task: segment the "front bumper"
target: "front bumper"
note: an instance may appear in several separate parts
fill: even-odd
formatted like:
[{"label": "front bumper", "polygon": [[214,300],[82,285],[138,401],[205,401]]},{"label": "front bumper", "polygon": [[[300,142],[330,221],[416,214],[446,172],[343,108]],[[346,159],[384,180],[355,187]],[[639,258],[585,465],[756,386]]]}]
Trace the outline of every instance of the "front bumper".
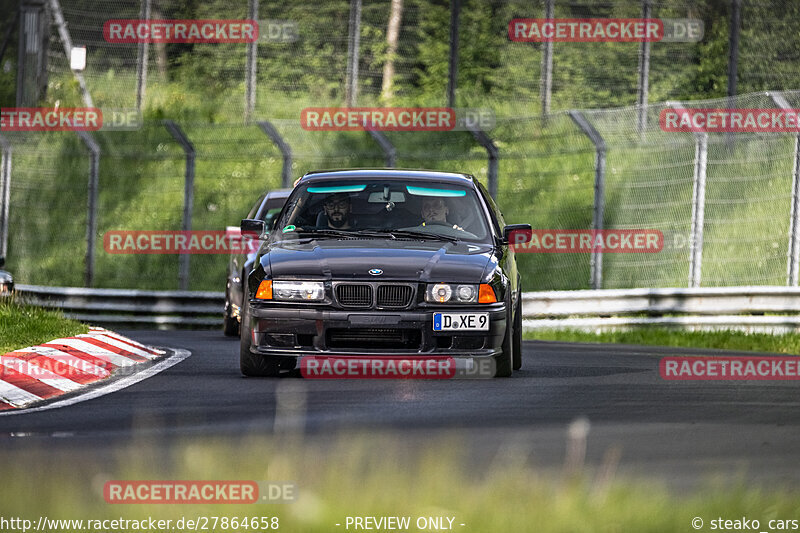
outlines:
[{"label": "front bumper", "polygon": [[[506,307],[504,303],[470,306],[452,306],[433,309],[429,308],[401,311],[351,310],[267,306],[254,303],[250,305],[250,327],[252,334],[252,352],[290,358],[314,355],[353,357],[398,356],[443,356],[475,359],[495,357],[502,353],[502,344],[506,329]],[[433,316],[434,312],[457,313],[487,312],[489,316],[489,331],[433,331]]]}]

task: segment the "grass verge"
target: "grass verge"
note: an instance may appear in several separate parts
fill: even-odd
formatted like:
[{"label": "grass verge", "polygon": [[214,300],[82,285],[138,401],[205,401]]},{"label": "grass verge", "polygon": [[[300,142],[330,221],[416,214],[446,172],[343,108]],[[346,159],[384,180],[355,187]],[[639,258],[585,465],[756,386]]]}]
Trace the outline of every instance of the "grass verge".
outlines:
[{"label": "grass verge", "polygon": [[[247,518],[277,517],[280,531],[301,532],[344,531],[347,516],[410,516],[410,531],[426,530],[415,525],[418,517],[453,517],[453,530],[468,532],[532,531],[549,532],[663,532],[692,531],[691,520],[699,516],[707,523],[717,516],[759,518],[765,526],[768,519],[797,516],[797,494],[776,487],[766,490],[738,484],[710,484],[695,493],[674,494],[662,485],[618,478],[614,471],[600,475],[583,466],[573,475],[547,473],[529,464],[530,446],[509,454],[501,447],[497,454],[470,453],[458,434],[413,443],[399,435],[340,435],[318,440],[295,437],[259,435],[226,440],[202,438],[176,443],[151,443],[114,447],[109,462],[78,450],[48,450],[27,446],[8,451],[1,466],[4,515],[32,519],[44,515],[51,519],[170,519],[174,525],[181,517],[196,519],[200,516]],[[110,480],[164,480],[244,480],[292,483],[297,487],[295,502],[275,505],[108,505],[103,498],[103,486]]]},{"label": "grass verge", "polygon": [[59,312],[23,304],[12,299],[0,299],[0,355],[13,350],[43,343],[61,337],[66,337],[87,332],[88,326],[77,321],[66,318]]},{"label": "grass verge", "polygon": [[800,354],[800,334],[796,333],[777,334],[755,333],[728,330],[712,331],[685,331],[667,328],[649,327],[624,331],[590,332],[575,330],[545,330],[524,332],[524,338],[528,340],[541,340],[571,342],[631,344],[732,350],[792,354]]}]

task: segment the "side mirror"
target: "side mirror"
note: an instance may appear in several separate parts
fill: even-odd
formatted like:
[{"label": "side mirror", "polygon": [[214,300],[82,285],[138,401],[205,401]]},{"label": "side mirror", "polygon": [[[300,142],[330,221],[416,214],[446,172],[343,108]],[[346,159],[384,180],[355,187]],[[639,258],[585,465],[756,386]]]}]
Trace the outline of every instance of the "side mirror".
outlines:
[{"label": "side mirror", "polygon": [[515,231],[531,231],[532,229],[530,224],[512,224],[506,225],[503,229],[503,244],[509,244],[510,240],[511,233]]},{"label": "side mirror", "polygon": [[264,221],[256,219],[242,219],[240,227],[242,236],[247,235],[256,238],[260,238],[264,235],[265,229],[265,225]]}]

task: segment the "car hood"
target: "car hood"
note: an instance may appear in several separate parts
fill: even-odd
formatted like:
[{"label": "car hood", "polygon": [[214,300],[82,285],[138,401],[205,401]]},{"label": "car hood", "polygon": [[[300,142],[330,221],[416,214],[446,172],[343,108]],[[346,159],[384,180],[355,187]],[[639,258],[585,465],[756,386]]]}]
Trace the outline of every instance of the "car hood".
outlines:
[{"label": "car hood", "polygon": [[[478,243],[376,239],[322,239],[299,241],[282,241],[270,245],[262,259],[262,264],[268,261],[273,279],[369,280],[373,281],[386,280],[421,281],[427,282],[444,281],[475,283],[483,281],[487,266],[494,256],[493,246]],[[369,271],[374,269],[381,270],[382,274],[372,275]]]}]

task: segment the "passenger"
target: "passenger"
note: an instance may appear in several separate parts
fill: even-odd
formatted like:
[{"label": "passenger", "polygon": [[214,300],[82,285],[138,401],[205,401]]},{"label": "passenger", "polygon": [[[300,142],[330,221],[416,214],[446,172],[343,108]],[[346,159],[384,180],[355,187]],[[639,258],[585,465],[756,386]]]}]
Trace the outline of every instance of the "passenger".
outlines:
[{"label": "passenger", "polygon": [[427,197],[423,199],[421,214],[423,221],[422,226],[441,225],[447,226],[463,231],[463,228],[446,220],[449,213],[449,209],[443,198],[435,197]]}]

